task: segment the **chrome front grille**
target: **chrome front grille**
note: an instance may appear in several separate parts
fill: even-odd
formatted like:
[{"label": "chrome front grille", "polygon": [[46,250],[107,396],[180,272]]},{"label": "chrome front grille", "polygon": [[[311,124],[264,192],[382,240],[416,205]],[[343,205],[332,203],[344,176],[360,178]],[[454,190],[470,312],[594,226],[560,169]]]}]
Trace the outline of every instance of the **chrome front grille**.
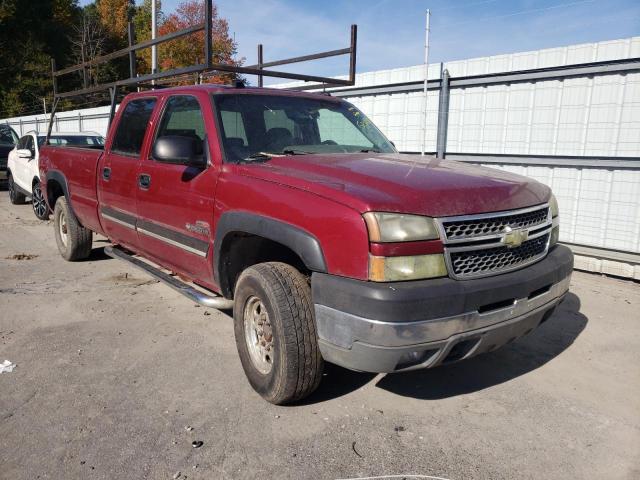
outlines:
[{"label": "chrome front grille", "polygon": [[510,215],[477,219],[452,221],[447,221],[443,218],[443,227],[447,239],[459,240],[462,239],[472,239],[489,235],[502,234],[507,226],[513,229],[518,229],[525,228],[530,229],[540,225],[544,225],[548,219],[548,208],[541,208],[541,209]]},{"label": "chrome front grille", "polygon": [[450,277],[457,279],[467,279],[476,278],[504,273],[518,269],[544,258],[548,249],[552,220],[549,205],[545,204],[521,210],[455,217],[445,217],[438,220],[441,235],[444,245],[445,257]]},{"label": "chrome front grille", "polygon": [[513,248],[502,247],[456,252],[451,252],[450,256],[453,273],[458,277],[463,277],[478,276],[487,274],[500,273],[531,262],[531,260],[539,258],[546,252],[549,235],[548,233],[544,235],[524,242],[519,247]]}]

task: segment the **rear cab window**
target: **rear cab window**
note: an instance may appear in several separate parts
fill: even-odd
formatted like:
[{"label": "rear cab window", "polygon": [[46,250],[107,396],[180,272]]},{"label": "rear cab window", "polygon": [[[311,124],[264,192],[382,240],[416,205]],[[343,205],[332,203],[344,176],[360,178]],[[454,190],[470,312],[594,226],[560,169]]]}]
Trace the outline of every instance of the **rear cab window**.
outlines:
[{"label": "rear cab window", "polygon": [[111,147],[111,152],[117,154],[139,158],[147,129],[152,113],[157,101],[157,98],[142,98],[133,100],[127,103],[118,123]]}]

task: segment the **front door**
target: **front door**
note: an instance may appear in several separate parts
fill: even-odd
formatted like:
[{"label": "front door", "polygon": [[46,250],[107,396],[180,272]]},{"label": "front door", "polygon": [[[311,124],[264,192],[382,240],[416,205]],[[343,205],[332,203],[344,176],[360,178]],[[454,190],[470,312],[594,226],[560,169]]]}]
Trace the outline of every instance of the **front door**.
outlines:
[{"label": "front door", "polygon": [[[140,163],[138,174],[137,207],[138,215],[138,233],[140,246],[148,255],[159,263],[191,279],[198,279],[210,285],[213,277],[211,254],[215,188],[218,175],[218,169],[208,162],[201,168],[165,160],[161,162],[153,158],[151,146],[149,156]],[[209,100],[205,93],[199,97],[184,94],[169,96],[165,101],[154,139],[169,136],[184,136],[196,139],[198,145],[202,146],[200,153],[205,160],[209,158],[206,131],[215,132],[215,125],[205,124],[202,105]]]},{"label": "front door", "polygon": [[138,181],[137,176],[141,155],[145,147],[144,142],[149,125],[153,110],[157,102],[156,97],[135,98],[126,104],[123,111],[116,120],[116,130],[98,165],[98,190],[101,222],[105,232],[113,242],[137,251],[138,239],[136,228],[137,213],[136,196]]}]

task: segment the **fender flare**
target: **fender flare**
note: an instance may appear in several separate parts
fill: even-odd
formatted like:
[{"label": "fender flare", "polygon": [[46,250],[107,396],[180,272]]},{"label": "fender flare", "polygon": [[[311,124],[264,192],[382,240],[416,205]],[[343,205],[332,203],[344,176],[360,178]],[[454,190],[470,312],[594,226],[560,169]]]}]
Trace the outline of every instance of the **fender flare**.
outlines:
[{"label": "fender flare", "polygon": [[73,209],[71,202],[66,178],[63,173],[57,170],[51,170],[46,173],[46,193],[45,198],[47,203],[52,212],[55,207],[55,202],[52,206],[49,197],[49,190],[48,186],[50,181],[55,181],[60,184],[68,206],[74,214]]},{"label": "fender flare", "polygon": [[220,281],[221,259],[220,255],[223,242],[227,235],[234,232],[246,233],[262,237],[279,243],[289,248],[298,255],[309,270],[316,272],[327,273],[326,263],[320,243],[317,238],[310,233],[293,225],[272,218],[245,212],[227,212],[222,215],[217,223],[214,244],[214,273],[216,280]]}]

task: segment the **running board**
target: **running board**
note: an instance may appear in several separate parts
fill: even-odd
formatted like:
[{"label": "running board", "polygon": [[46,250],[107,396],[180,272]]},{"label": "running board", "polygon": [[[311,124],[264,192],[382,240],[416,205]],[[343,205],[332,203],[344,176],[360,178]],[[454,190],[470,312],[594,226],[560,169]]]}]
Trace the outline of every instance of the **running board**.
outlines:
[{"label": "running board", "polygon": [[104,248],[105,254],[116,259],[122,260],[142,270],[154,278],[167,285],[196,303],[202,306],[222,310],[229,310],[233,308],[234,301],[223,297],[212,294],[210,295],[200,291],[175,277],[170,275],[151,265],[133,256],[126,253],[117,247],[108,246]]}]

